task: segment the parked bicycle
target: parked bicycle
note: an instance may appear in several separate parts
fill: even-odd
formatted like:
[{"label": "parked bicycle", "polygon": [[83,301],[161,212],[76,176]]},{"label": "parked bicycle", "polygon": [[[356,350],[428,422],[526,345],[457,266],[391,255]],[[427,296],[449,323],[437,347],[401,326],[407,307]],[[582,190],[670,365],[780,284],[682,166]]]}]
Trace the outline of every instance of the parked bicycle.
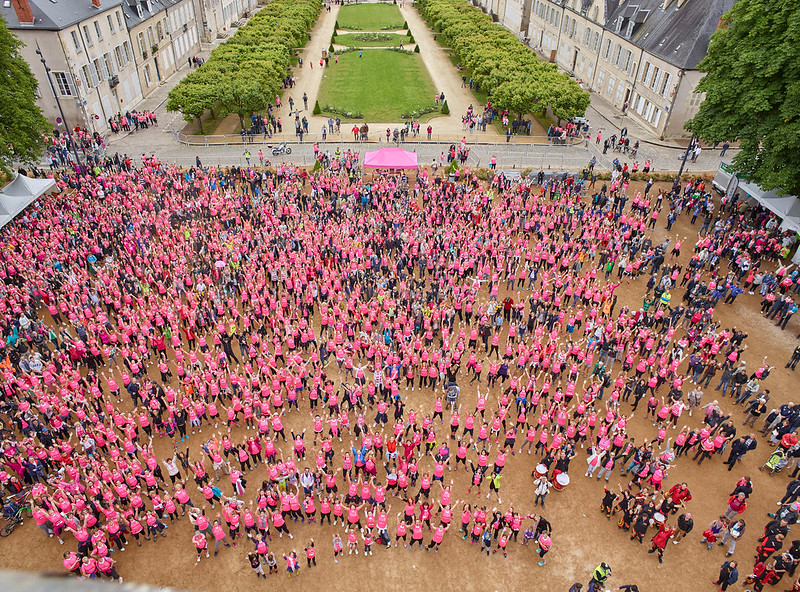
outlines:
[{"label": "parked bicycle", "polygon": [[16,527],[24,523],[24,519],[32,515],[32,511],[30,506],[27,502],[31,492],[27,490],[14,495],[3,507],[3,514],[6,519],[6,523],[0,528],[0,537],[6,537],[10,535]]}]

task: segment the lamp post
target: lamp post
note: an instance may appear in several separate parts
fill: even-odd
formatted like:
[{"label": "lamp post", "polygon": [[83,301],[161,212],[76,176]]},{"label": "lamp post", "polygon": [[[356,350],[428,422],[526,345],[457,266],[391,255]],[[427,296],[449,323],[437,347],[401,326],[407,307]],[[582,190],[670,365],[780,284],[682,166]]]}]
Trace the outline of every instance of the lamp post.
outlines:
[{"label": "lamp post", "polygon": [[681,176],[683,172],[686,162],[689,157],[689,155],[694,148],[694,146],[696,139],[695,135],[693,134],[688,145],[686,150],[683,155],[682,161],[674,184],[680,187],[681,183]]},{"label": "lamp post", "polygon": [[72,143],[72,150],[78,166],[81,163],[78,151],[74,140],[69,132],[70,128],[67,122],[54,84],[52,80],[50,68],[47,65],[46,60],[41,50],[37,40],[36,45],[36,53],[40,58],[45,70],[47,79],[56,102],[60,115],[68,134],[68,138]]}]

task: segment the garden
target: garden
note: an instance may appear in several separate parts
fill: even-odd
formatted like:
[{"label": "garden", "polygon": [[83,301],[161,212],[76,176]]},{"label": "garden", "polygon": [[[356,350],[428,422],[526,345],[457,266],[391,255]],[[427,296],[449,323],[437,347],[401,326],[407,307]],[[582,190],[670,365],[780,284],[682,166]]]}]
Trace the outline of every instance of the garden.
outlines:
[{"label": "garden", "polygon": [[404,20],[397,6],[393,4],[368,3],[344,6],[339,10],[337,25],[337,29],[341,29],[357,31],[396,31],[404,28]]},{"label": "garden", "polygon": [[403,119],[426,119],[438,113],[438,107],[434,105],[435,86],[419,54],[408,51],[381,49],[372,49],[363,51],[353,50],[337,53],[338,64],[326,70],[319,92],[318,101],[322,114],[339,116],[345,121],[364,120],[374,122],[397,122]]}]

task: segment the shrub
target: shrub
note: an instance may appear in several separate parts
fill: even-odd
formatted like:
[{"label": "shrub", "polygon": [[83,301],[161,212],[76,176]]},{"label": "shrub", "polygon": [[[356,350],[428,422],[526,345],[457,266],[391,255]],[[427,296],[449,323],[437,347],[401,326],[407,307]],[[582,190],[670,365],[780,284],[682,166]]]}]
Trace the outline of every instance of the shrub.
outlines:
[{"label": "shrub", "polygon": [[404,21],[402,27],[404,29],[408,29],[408,26],[407,21]]},{"label": "shrub", "polygon": [[454,159],[446,166],[445,171],[446,174],[451,174],[458,170],[459,170],[459,168],[458,163],[456,159]]},{"label": "shrub", "polygon": [[450,113],[449,107],[447,102],[446,99],[442,105],[441,110],[442,115],[449,115]]},{"label": "shrub", "polygon": [[331,55],[334,51],[334,47],[332,43],[329,47],[329,52]]},{"label": "shrub", "polygon": [[318,101],[316,101],[312,112],[313,115],[320,115],[321,113],[321,109]]},{"label": "shrub", "polygon": [[415,47],[414,52],[416,53],[420,53],[419,45],[415,45]]},{"label": "shrub", "polygon": [[411,43],[415,43],[415,41],[413,36],[409,36],[408,42]]}]

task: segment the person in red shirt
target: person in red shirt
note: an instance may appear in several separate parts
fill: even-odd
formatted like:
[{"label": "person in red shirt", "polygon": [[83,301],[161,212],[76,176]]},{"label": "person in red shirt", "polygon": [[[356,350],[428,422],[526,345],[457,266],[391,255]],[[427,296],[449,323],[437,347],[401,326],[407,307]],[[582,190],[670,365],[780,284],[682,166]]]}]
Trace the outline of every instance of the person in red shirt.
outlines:
[{"label": "person in red shirt", "polygon": [[652,546],[648,553],[652,553],[657,552],[659,563],[663,563],[663,555],[664,549],[668,541],[675,533],[675,529],[670,525],[662,524],[659,529],[659,530],[652,539]]}]

